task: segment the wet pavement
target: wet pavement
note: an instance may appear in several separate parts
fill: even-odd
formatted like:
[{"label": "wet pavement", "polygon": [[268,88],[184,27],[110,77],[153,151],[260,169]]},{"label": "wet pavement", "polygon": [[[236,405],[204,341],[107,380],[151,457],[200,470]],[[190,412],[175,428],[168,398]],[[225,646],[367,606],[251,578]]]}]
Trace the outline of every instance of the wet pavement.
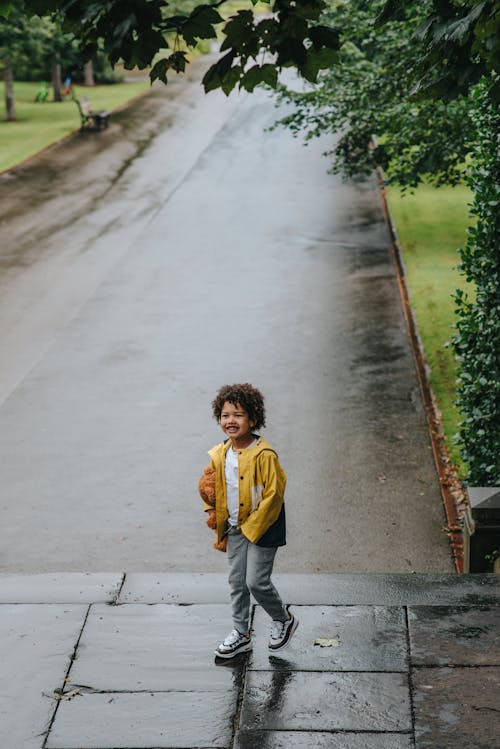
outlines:
[{"label": "wet pavement", "polygon": [[[231,628],[227,584],[219,574],[61,574],[53,575],[0,575],[0,745],[9,749],[309,749],[446,749],[462,745],[470,749],[498,749],[500,743],[500,587],[496,575],[275,575],[275,581],[301,622],[289,647],[279,655],[267,653],[268,620],[257,605],[253,612],[253,652],[230,661],[215,660],[212,650]],[[377,604],[373,604],[373,588],[380,596]]]},{"label": "wet pavement", "polygon": [[264,391],[268,405],[267,437],[276,447],[287,473],[288,546],[278,554],[277,569],[283,572],[452,572],[452,565],[440,492],[398,291],[388,234],[374,180],[345,183],[328,174],[323,152],[333,145],[329,136],[306,147],[284,130],[266,131],[280,114],[269,93],[202,95],[200,61],[189,79],[176,79],[114,116],[105,133],[79,135],[0,178],[0,452],[2,456],[0,570],[34,572],[131,569],[138,571],[224,571],[226,560],[213,552],[196,488],[208,449],[222,437],[209,412],[216,388],[227,381],[252,381]]}]

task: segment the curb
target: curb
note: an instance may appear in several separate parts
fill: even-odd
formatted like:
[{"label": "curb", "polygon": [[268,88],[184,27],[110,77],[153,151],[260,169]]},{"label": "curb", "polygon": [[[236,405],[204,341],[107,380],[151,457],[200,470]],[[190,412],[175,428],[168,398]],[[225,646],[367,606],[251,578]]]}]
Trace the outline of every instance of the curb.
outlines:
[{"label": "curb", "polygon": [[387,226],[389,231],[403,309],[415,364],[419,386],[425,409],[435,465],[439,481],[441,495],[446,515],[447,525],[444,530],[449,535],[454,564],[458,573],[464,573],[464,550],[462,518],[457,504],[467,500],[466,492],[450,459],[445,442],[441,416],[429,378],[430,368],[426,360],[423,345],[418,330],[418,325],[410,301],[410,296],[406,280],[407,275],[396,227],[388,205],[387,195],[382,172],[377,169],[377,182]]}]

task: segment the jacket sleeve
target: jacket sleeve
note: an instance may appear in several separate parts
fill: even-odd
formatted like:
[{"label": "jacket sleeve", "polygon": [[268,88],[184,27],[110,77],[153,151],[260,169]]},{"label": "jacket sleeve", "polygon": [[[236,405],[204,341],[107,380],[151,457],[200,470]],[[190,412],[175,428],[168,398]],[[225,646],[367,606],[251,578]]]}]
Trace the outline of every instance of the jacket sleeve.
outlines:
[{"label": "jacket sleeve", "polygon": [[286,478],[277,456],[273,451],[263,451],[258,458],[259,467],[263,483],[262,497],[258,506],[241,525],[241,531],[246,538],[253,543],[257,543],[264,534],[278,518],[284,501]]}]

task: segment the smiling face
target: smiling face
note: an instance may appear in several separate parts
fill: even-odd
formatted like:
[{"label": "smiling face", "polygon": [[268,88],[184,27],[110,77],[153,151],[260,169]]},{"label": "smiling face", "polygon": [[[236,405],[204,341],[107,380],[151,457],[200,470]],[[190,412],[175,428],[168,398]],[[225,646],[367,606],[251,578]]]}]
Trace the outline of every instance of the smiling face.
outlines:
[{"label": "smiling face", "polygon": [[220,425],[224,433],[230,438],[235,449],[243,449],[250,445],[254,438],[252,432],[255,422],[251,421],[245,409],[239,404],[234,404],[226,401],[222,407],[220,419]]}]

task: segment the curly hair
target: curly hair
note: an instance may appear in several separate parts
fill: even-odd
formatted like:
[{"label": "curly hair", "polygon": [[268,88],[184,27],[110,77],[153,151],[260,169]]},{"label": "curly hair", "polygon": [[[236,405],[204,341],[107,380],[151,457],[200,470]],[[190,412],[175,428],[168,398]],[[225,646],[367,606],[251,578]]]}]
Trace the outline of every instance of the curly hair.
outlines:
[{"label": "curly hair", "polygon": [[220,388],[215,398],[212,402],[213,415],[216,420],[220,421],[223,406],[227,402],[243,407],[248,415],[250,421],[254,422],[255,429],[259,429],[265,426],[265,414],[264,397],[260,391],[248,383],[242,384],[225,385]]}]

